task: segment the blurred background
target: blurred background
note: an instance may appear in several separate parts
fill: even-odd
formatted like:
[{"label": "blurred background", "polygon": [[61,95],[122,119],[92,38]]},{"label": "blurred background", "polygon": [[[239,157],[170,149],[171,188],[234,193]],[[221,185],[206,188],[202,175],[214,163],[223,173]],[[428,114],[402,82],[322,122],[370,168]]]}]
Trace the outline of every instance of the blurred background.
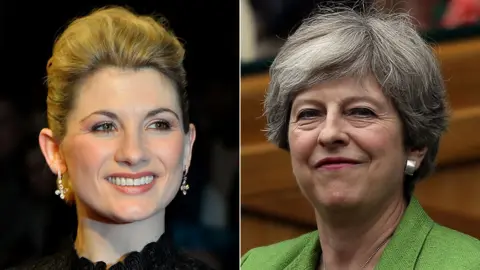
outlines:
[{"label": "blurred background", "polygon": [[289,154],[266,142],[264,134],[265,120],[262,116],[262,103],[269,79],[268,67],[284,41],[300,24],[302,19],[312,12],[317,5],[326,6],[345,5],[360,10],[367,5],[374,5],[392,12],[407,11],[413,16],[415,25],[421,34],[433,47],[440,61],[448,92],[452,113],[449,130],[441,139],[437,170],[430,178],[417,185],[415,195],[432,218],[439,223],[480,239],[480,164],[480,81],[479,70],[480,56],[480,0],[338,0],[334,1],[320,0],[241,0],[241,137],[241,192],[242,254],[254,247],[273,243],[295,237],[316,229],[313,209],[300,192],[292,174]]},{"label": "blurred background", "polygon": [[313,11],[316,6],[335,6],[342,5],[352,7],[358,10],[366,6],[374,5],[385,10],[406,11],[412,15],[419,30],[424,31],[439,29],[451,29],[478,24],[480,17],[480,0],[333,0],[241,0],[241,10],[242,14],[241,27],[241,36],[242,62],[249,62],[273,57],[287,36],[297,28],[303,18]]},{"label": "blurred background", "polygon": [[171,231],[175,242],[193,255],[199,257],[218,269],[234,269],[238,267],[239,241],[239,159],[239,109],[238,105],[239,73],[239,5],[237,1],[150,1],[146,0],[126,1],[45,1],[0,1],[0,46],[2,68],[0,90],[0,167],[3,174],[0,194],[0,269],[53,253],[66,244],[76,228],[76,216],[74,208],[66,206],[55,194],[55,177],[48,168],[38,147],[38,134],[41,128],[46,127],[46,88],[44,84],[46,63],[50,56],[55,38],[74,17],[85,15],[94,8],[106,5],[127,5],[139,13],[164,15],[175,33],[185,44],[187,54],[185,64],[187,72],[192,121],[197,127],[197,136],[192,163],[188,178],[190,189],[187,196],[178,195],[167,209],[167,230]]}]

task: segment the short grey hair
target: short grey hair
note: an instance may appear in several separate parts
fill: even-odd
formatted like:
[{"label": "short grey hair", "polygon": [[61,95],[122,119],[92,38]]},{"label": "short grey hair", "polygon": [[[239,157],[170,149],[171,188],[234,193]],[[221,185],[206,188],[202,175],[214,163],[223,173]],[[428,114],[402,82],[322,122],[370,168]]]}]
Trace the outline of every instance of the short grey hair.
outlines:
[{"label": "short grey hair", "polygon": [[412,190],[415,182],[429,175],[433,170],[441,135],[447,129],[448,115],[445,86],[437,60],[432,49],[417,32],[410,17],[404,13],[386,13],[373,9],[361,12],[346,8],[338,10],[320,10],[304,21],[297,31],[290,36],[276,57],[270,69],[270,82],[264,104],[264,114],[267,120],[267,136],[269,141],[284,149],[289,150],[288,137],[289,117],[292,103],[297,94],[321,82],[349,76],[360,78],[373,75],[381,86],[385,96],[391,100],[400,116],[403,126],[405,148],[421,149],[427,147],[427,153],[420,167],[412,177],[407,178],[407,188]]}]

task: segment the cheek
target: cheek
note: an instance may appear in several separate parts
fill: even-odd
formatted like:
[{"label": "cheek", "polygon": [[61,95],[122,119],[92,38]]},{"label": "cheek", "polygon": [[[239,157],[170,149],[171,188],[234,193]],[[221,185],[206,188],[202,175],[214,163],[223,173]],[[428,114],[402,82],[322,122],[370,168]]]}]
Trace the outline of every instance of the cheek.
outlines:
[{"label": "cheek", "polygon": [[69,172],[74,174],[70,177],[74,178],[80,174],[91,173],[98,173],[106,158],[113,155],[113,144],[111,141],[95,139],[96,138],[89,138],[85,136],[78,136],[71,139],[66,145],[64,153]]},{"label": "cheek", "polygon": [[148,144],[149,144],[148,148],[152,151],[153,155],[159,159],[165,166],[167,171],[175,170],[180,168],[183,163],[184,151],[184,136],[179,132],[170,134],[166,137],[162,138],[151,138]]},{"label": "cheek", "polygon": [[[374,129],[367,129],[363,130],[357,134],[357,139],[358,145],[371,159],[370,171],[379,179],[392,179],[392,175],[402,175],[404,158],[403,143],[401,132],[393,128],[388,129],[384,128],[378,128]],[[399,177],[397,181],[402,181],[403,177]]]},{"label": "cheek", "polygon": [[314,130],[301,130],[293,128],[290,128],[288,137],[290,149],[290,153],[292,161],[292,166],[295,174],[298,174],[298,169],[308,166],[309,160],[317,145],[318,131]]},{"label": "cheek", "polygon": [[385,158],[389,159],[399,153],[402,153],[403,145],[401,134],[396,128],[378,127],[377,128],[365,129],[358,130],[355,133],[356,137],[355,141],[359,142],[359,146],[365,150],[370,156],[373,159]]}]

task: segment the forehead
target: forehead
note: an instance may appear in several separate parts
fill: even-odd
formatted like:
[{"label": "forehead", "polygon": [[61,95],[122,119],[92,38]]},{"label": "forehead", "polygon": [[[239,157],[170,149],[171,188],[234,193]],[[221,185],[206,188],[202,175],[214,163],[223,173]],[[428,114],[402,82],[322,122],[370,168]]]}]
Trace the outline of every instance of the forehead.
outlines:
[{"label": "forehead", "polygon": [[166,107],[175,111],[180,111],[178,97],[174,86],[168,78],[154,69],[148,68],[135,70],[131,69],[122,69],[111,67],[107,67],[99,70],[84,80],[79,86],[75,103],[75,110],[86,111],[109,108],[114,109],[137,107],[141,107],[148,110],[154,107]]},{"label": "forehead", "polygon": [[340,100],[344,98],[359,97],[367,97],[372,98],[381,102],[387,102],[387,99],[382,90],[381,87],[373,76],[368,76],[362,78],[348,77],[327,81],[319,83],[301,92],[294,98],[294,102],[301,102],[304,100],[310,100],[314,99],[319,100],[327,99],[332,100]]}]

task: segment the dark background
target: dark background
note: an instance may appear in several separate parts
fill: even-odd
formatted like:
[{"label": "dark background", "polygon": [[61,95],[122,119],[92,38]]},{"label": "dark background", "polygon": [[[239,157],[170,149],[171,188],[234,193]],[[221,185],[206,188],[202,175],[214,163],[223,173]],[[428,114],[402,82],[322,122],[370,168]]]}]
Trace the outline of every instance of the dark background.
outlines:
[{"label": "dark background", "polygon": [[[42,127],[46,127],[46,107],[45,66],[51,54],[54,40],[73,18],[87,14],[94,8],[110,5],[127,5],[140,14],[159,14],[164,16],[176,35],[184,42],[187,54],[185,63],[191,107],[190,113],[192,121],[197,127],[197,137],[188,181],[191,187],[186,197],[178,195],[167,209],[167,228],[174,236],[175,241],[186,250],[219,268],[233,269],[238,267],[239,246],[238,239],[238,163],[233,164],[233,169],[223,174],[228,176],[214,181],[212,176],[216,170],[212,163],[213,158],[222,160],[222,155],[238,153],[239,139],[239,13],[237,1],[210,1],[190,0],[148,1],[144,0],[128,1],[21,1],[1,0],[0,5],[0,66],[0,168],[2,173],[0,191],[0,269],[53,253],[63,246],[68,244],[76,229],[76,218],[74,208],[68,206],[55,195],[55,177],[47,167],[38,147],[38,133]],[[224,199],[219,201],[226,210],[226,220],[215,226],[206,224],[200,213],[209,213],[209,206],[205,204],[205,190],[207,186],[214,187],[223,181],[228,183],[221,193]]]}]

